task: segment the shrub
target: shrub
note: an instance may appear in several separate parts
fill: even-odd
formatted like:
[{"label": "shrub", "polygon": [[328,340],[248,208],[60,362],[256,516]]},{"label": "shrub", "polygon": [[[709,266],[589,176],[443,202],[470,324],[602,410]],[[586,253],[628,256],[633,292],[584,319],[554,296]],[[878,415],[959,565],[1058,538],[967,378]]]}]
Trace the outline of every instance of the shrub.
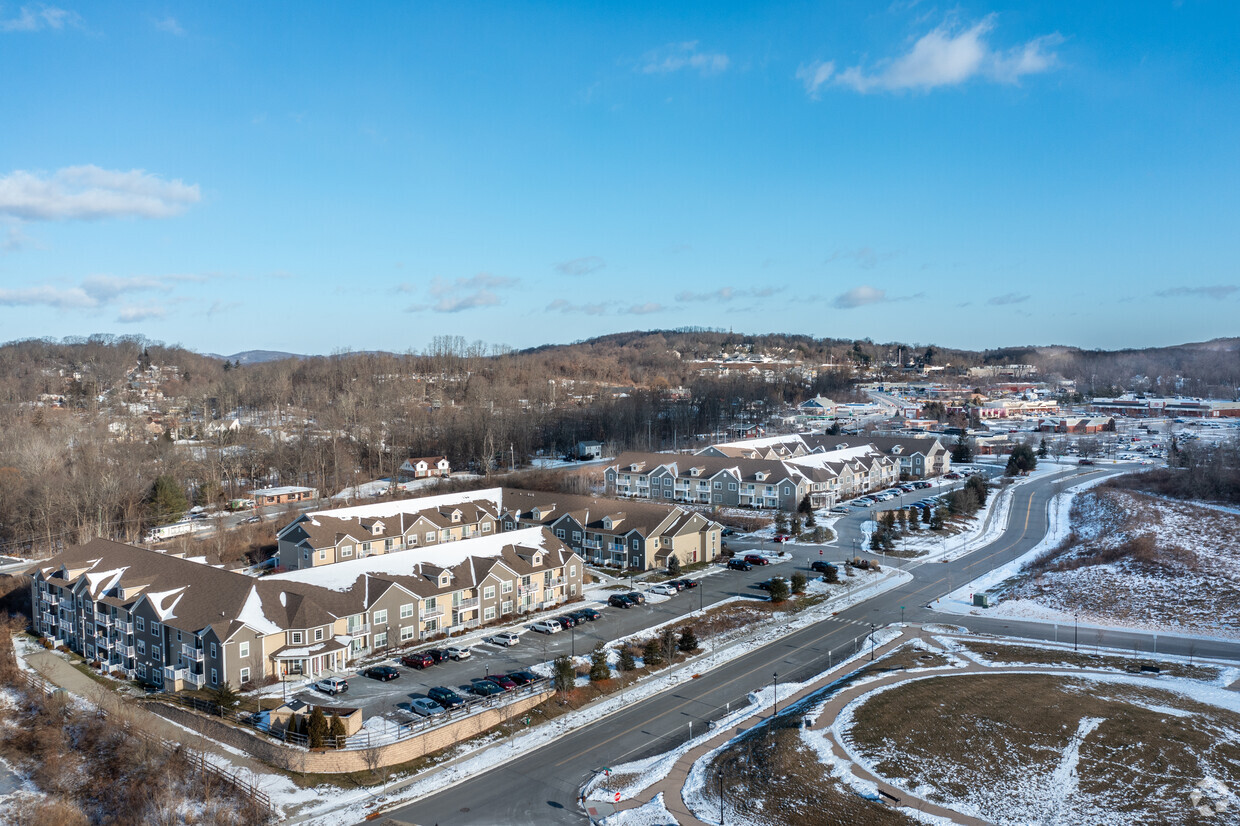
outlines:
[{"label": "shrub", "polygon": [[674,553],[669,556],[667,569],[669,576],[678,577],[681,575],[681,564],[679,559]]},{"label": "shrub", "polygon": [[776,577],[771,581],[769,589],[770,599],[772,602],[777,603],[787,600],[790,594],[788,583],[780,577]]},{"label": "shrub", "polygon": [[307,726],[307,735],[309,742],[309,747],[313,749],[323,747],[325,739],[330,731],[330,725],[321,707],[315,706],[310,714]]},{"label": "shrub", "polygon": [[567,655],[561,655],[554,660],[553,667],[553,683],[556,691],[563,695],[574,689],[576,676],[572,661]]},{"label": "shrub", "polygon": [[791,591],[795,594],[800,594],[804,592],[807,584],[807,580],[806,575],[798,571],[793,574],[791,580]]},{"label": "shrub", "polygon": [[680,637],[678,643],[678,647],[680,651],[687,654],[696,651],[699,646],[693,626],[685,626],[681,631]]},{"label": "shrub", "polygon": [[621,672],[630,672],[636,670],[636,662],[632,650],[628,645],[624,645],[620,648],[618,660],[618,667]]},{"label": "shrub", "polygon": [[589,674],[589,678],[591,682],[598,682],[606,680],[611,677],[611,671],[607,661],[607,653],[601,641],[594,649],[591,654],[591,662]]},{"label": "shrub", "polygon": [[335,748],[339,748],[343,746],[347,735],[345,725],[341,717],[333,710],[330,720],[329,731],[329,735]]},{"label": "shrub", "polygon": [[660,642],[657,638],[651,638],[643,645],[643,654],[644,664],[648,667],[656,667],[663,664],[664,659]]}]

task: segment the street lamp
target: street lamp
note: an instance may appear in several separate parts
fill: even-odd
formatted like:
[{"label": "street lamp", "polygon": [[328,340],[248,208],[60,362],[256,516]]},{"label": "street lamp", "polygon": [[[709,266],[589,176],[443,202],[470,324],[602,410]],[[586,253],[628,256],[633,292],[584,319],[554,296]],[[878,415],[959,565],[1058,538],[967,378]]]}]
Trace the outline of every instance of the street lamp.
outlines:
[{"label": "street lamp", "polygon": [[773,716],[776,716],[778,712],[778,677],[777,673],[773,673],[774,689]]},{"label": "street lamp", "polygon": [[870,623],[871,651],[871,661],[875,660],[874,659],[875,653],[875,643],[874,630],[875,626],[874,623]]},{"label": "street lamp", "polygon": [[720,773],[718,780],[719,780],[720,815],[720,826],[723,826],[724,822],[724,795],[722,774]]},{"label": "street lamp", "polygon": [[1076,612],[1074,612],[1074,652],[1078,652],[1078,626],[1079,614]]}]

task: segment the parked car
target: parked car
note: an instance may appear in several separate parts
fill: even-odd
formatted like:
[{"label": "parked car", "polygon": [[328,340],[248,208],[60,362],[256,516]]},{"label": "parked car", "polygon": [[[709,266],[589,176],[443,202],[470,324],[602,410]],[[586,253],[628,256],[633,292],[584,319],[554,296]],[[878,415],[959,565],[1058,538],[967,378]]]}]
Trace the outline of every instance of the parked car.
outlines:
[{"label": "parked car", "polygon": [[365,669],[361,672],[363,676],[381,681],[389,681],[399,678],[399,671],[392,666],[380,666],[372,666]]},{"label": "parked car", "polygon": [[736,533],[735,529],[729,527],[725,527],[721,532],[721,536],[725,536],[724,537],[733,535]]},{"label": "parked car", "polygon": [[572,614],[567,614],[555,617],[555,621],[559,622],[562,628],[567,629],[575,627],[577,623],[577,621]]},{"label": "parked car", "polygon": [[510,673],[506,676],[519,686],[526,685],[539,679],[540,676],[530,671],[523,670]]},{"label": "parked car", "polygon": [[500,674],[497,674],[488,676],[488,679],[498,685],[502,690],[507,691],[513,690],[517,687],[517,683],[506,675]]},{"label": "parked car", "polygon": [[728,569],[746,571],[752,570],[753,565],[744,559],[732,559],[728,561],[727,565]]},{"label": "parked car", "polygon": [[683,585],[685,589],[690,589],[698,587],[699,583],[697,580],[690,579],[686,578],[686,579],[679,580]]},{"label": "parked car", "polygon": [[488,641],[493,644],[508,647],[518,644],[520,638],[518,634],[511,632],[501,632],[490,637]]},{"label": "parked car", "polygon": [[770,590],[773,582],[777,580],[783,581],[783,577],[777,576],[757,583],[757,587],[764,590]]},{"label": "parked car", "polygon": [[646,602],[644,595],[635,591],[626,593],[625,596],[632,602],[637,605],[642,605]]},{"label": "parked car", "polygon": [[478,696],[487,697],[503,693],[503,689],[489,679],[483,678],[471,678],[470,691]]},{"label": "parked car", "polygon": [[556,620],[550,619],[537,621],[531,625],[533,631],[550,634],[558,632],[562,630],[560,625]]},{"label": "parked car", "polygon": [[318,690],[333,696],[346,692],[348,689],[348,684],[346,679],[338,677],[330,677],[321,680],[315,683],[314,687]]},{"label": "parked car", "polygon": [[608,605],[613,607],[626,609],[631,607],[633,603],[625,596],[620,594],[613,594],[608,599]]},{"label": "parked car", "polygon": [[469,647],[461,646],[450,646],[445,649],[446,657],[458,661],[471,658],[471,651]]},{"label": "parked car", "polygon": [[573,616],[578,618],[581,620],[592,622],[602,617],[602,613],[592,608],[585,608],[577,611],[573,612]]},{"label": "parked car", "polygon": [[1096,464],[1092,459],[1081,459],[1077,461],[1079,465],[1085,465],[1087,466]]},{"label": "parked car", "polygon": [[778,534],[774,536],[773,541],[776,543],[785,543],[791,540],[792,536],[785,534]]},{"label": "parked car", "polygon": [[465,704],[465,699],[451,689],[440,686],[431,688],[427,692],[427,696],[446,709],[456,708]]},{"label": "parked car", "polygon": [[679,589],[672,583],[660,583],[651,587],[650,590],[653,593],[670,596],[679,593]]},{"label": "parked car", "polygon": [[835,566],[830,563],[821,560],[812,561],[810,568],[815,572],[824,573],[835,570]]},{"label": "parked car", "polygon": [[915,483],[915,486],[919,489],[928,489],[933,487],[932,483],[928,481],[920,481]]},{"label": "parked car", "polygon": [[420,716],[429,717],[446,713],[445,707],[431,699],[427,698],[415,698],[410,701],[410,710],[414,713]]},{"label": "parked car", "polygon": [[435,648],[426,651],[426,654],[430,656],[436,664],[437,664],[449,659],[449,655],[445,649]]},{"label": "parked car", "polygon": [[419,669],[423,669],[435,665],[435,660],[429,653],[423,652],[416,652],[404,655],[400,659],[401,663],[406,666]]},{"label": "parked car", "polygon": [[758,554],[746,554],[743,561],[750,563],[752,565],[768,565],[770,561],[766,557]]},{"label": "parked car", "polygon": [[848,507],[840,506],[835,506],[830,509],[830,513],[842,514],[846,514],[850,512]]}]

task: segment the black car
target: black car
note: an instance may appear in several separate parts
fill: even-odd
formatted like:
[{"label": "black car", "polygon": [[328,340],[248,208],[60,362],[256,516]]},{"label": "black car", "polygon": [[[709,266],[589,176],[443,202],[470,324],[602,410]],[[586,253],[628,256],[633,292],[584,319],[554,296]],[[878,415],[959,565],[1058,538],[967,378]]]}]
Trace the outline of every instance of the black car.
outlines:
[{"label": "black car", "polygon": [[623,595],[636,605],[642,605],[646,602],[644,595],[638,592],[631,592]]},{"label": "black car", "polygon": [[396,668],[389,666],[372,666],[362,671],[362,675],[374,679],[382,681],[389,681],[399,678],[399,672]]},{"label": "black car", "polygon": [[471,678],[470,692],[482,697],[488,697],[503,693],[504,690],[498,685],[490,680],[485,678]]},{"label": "black car", "polygon": [[577,618],[571,613],[553,618],[560,623],[562,627],[566,629],[575,627],[578,622]]},{"label": "black car", "polygon": [[601,618],[602,614],[598,611],[592,608],[586,608],[573,612],[572,616],[580,621],[589,621],[591,622]]},{"label": "black car", "polygon": [[526,685],[539,679],[540,676],[530,671],[523,670],[509,673],[507,677],[519,686]]},{"label": "black car", "polygon": [[770,590],[774,581],[779,580],[783,581],[783,577],[774,577],[757,583],[756,587],[757,587],[763,590]]},{"label": "black car", "polygon": [[675,580],[669,580],[666,584],[676,588],[678,592],[684,590],[685,586],[684,581],[679,579]]},{"label": "black car", "polygon": [[835,566],[825,561],[817,560],[812,563],[810,567],[813,571],[821,573],[827,573],[835,570]]},{"label": "black car", "polygon": [[450,709],[465,705],[465,700],[461,696],[451,689],[440,686],[431,688],[427,692],[427,696],[445,708]]},{"label": "black car", "polygon": [[620,594],[613,594],[608,599],[608,604],[613,607],[626,609],[631,607],[633,603],[629,600],[627,596]]},{"label": "black car", "polygon": [[752,570],[753,565],[743,559],[730,559],[727,564],[728,569],[746,571]]},{"label": "black car", "polygon": [[690,579],[681,579],[673,582],[674,585],[680,590],[695,588],[699,585],[698,581]]},{"label": "black car", "polygon": [[446,650],[437,648],[426,650],[425,653],[429,655],[435,664],[443,662],[449,659],[449,656]]}]

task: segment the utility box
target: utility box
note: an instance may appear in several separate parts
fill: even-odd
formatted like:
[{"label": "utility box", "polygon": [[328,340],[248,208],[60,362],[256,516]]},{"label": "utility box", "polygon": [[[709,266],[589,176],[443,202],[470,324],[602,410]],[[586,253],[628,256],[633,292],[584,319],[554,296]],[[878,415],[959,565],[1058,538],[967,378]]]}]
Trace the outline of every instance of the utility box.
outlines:
[{"label": "utility box", "polygon": [[974,607],[988,608],[991,607],[990,596],[987,592],[977,592],[973,594],[973,603]]}]

